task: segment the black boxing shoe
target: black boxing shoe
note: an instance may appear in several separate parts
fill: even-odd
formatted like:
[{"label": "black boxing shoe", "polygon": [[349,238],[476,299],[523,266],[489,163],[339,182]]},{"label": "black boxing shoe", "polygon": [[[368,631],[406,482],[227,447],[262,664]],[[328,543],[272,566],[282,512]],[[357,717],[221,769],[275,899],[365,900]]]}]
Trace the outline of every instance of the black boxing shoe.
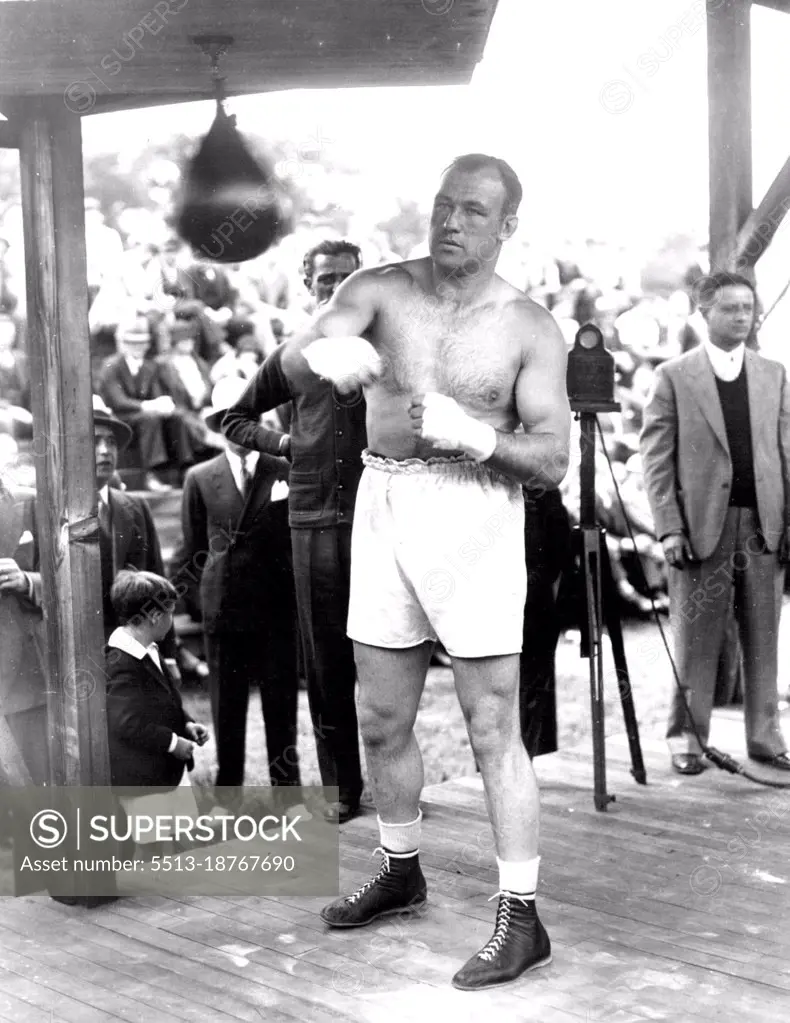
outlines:
[{"label": "black boxing shoe", "polygon": [[378,873],[349,896],[340,898],[327,906],[321,911],[321,918],[331,927],[362,927],[381,917],[396,913],[419,913],[426,903],[427,886],[420,867],[417,853],[395,854],[379,847],[376,851],[382,853],[383,861]]},{"label": "black boxing shoe", "polygon": [[551,947],[549,938],[536,912],[534,900],[502,890],[499,894],[499,901],[494,932],[487,944],[462,967],[452,979],[453,986],[462,990],[477,990],[507,983],[515,980],[527,971],[547,965],[551,960]]}]

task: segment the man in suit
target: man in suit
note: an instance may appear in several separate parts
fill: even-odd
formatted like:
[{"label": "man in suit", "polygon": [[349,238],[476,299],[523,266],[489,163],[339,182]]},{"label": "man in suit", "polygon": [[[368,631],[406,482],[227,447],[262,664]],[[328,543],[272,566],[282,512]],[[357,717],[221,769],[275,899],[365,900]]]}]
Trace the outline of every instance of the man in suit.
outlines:
[{"label": "man in suit", "polygon": [[156,471],[172,466],[184,470],[195,462],[195,445],[187,422],[176,407],[172,397],[166,393],[157,364],[149,355],[151,336],[147,318],[143,315],[137,315],[117,329],[120,353],[107,361],[102,370],[99,385],[100,394],[109,409],[132,430],[139,448],[141,465],[146,472],[146,487],[151,490],[164,490],[170,488],[156,476]]},{"label": "man in suit", "polygon": [[[698,287],[709,336],[703,345],[658,367],[640,438],[645,482],[658,535],[670,567],[670,594],[677,669],[701,742],[707,742],[718,664],[732,597],[744,655],[744,697],[747,750],[752,759],[789,771],[790,763],[778,716],[777,651],[784,571],[790,548],[790,395],[784,367],[745,347],[755,319],[756,297],[752,283],[740,275],[716,273]],[[667,732],[674,770],[682,774],[699,774],[705,766],[682,693],[675,689]]]},{"label": "man in suit", "polygon": [[[287,519],[288,467],[287,461],[230,444],[224,454],[192,468],[185,477],[182,508],[183,541],[171,562],[171,578],[195,617],[202,617],[210,679],[210,692],[218,761],[217,787],[238,789],[243,786],[249,685],[259,686],[266,737],[271,785],[294,786],[301,784],[297,751],[297,703],[298,697],[296,613]],[[226,410],[245,388],[244,380],[228,377],[215,385],[207,424],[216,430]],[[219,803],[234,803],[235,793],[219,794]]]},{"label": "man in suit", "polygon": [[[357,815],[363,788],[355,698],[356,672],[352,642],[347,635],[352,525],[356,495],[362,471],[361,452],[366,445],[365,402],[360,391],[344,399],[335,387],[306,368],[296,374],[286,369],[290,345],[286,343],[273,351],[223,421],[223,429],[230,442],[264,453],[284,454],[291,459],[289,510],[295,583],[308,692],[322,785],[339,789],[339,803],[327,807],[326,817],[342,823]],[[346,241],[326,241],[311,249],[304,258],[305,282],[318,308],[325,304],[338,288],[362,263],[359,248]],[[289,435],[261,426],[260,415],[288,402],[292,412]]]},{"label": "man in suit", "polygon": [[[131,439],[131,428],[112,415],[99,398],[94,397],[94,412],[95,473],[98,501],[99,535],[102,585],[102,609],[106,641],[119,624],[110,597],[111,588],[118,572],[124,569],[144,570],[160,575],[164,574],[160,544],[151,513],[145,500],[109,485],[117,469],[118,453]],[[163,646],[169,658],[175,655],[175,639],[171,630]]]},{"label": "man in suit", "polygon": [[38,569],[38,550],[36,538],[34,491],[6,483],[0,471],[0,773],[19,781],[45,786],[49,780],[45,659],[41,606],[41,578]]},{"label": "man in suit", "polygon": [[557,731],[555,658],[562,625],[557,605],[557,582],[569,562],[571,537],[569,518],[558,489],[541,491],[525,487],[525,546],[527,570],[527,587],[523,631],[523,645],[520,662],[519,706],[522,740],[530,758],[556,751],[558,747]]}]

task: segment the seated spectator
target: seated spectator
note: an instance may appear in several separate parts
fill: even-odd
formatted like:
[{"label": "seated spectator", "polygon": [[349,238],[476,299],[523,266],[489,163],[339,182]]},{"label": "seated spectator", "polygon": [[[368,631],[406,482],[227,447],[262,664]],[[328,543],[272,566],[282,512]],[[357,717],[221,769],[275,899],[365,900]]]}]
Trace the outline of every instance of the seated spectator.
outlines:
[{"label": "seated spectator", "polygon": [[162,383],[166,390],[174,399],[176,406],[198,412],[210,405],[211,382],[209,376],[209,368],[205,361],[196,354],[196,338],[199,328],[195,320],[185,319],[177,319],[169,325],[170,348],[169,352],[157,359]]},{"label": "seated spectator", "polygon": [[176,266],[176,277],[170,286],[170,292],[176,299],[173,311],[176,317],[194,319],[198,327],[195,346],[198,355],[211,366],[222,354],[225,337],[225,327],[232,317],[236,295],[227,272],[222,268],[193,253],[192,258],[185,258],[181,267]]},{"label": "seated spectator", "polygon": [[195,347],[199,326],[195,321],[178,319],[170,326],[171,352],[156,359],[163,391],[173,399],[176,408],[190,432],[194,448],[195,462],[216,454],[216,448],[224,449],[224,442],[220,434],[210,433],[202,414],[210,405],[211,384],[208,365],[196,354]]},{"label": "seated spectator", "polygon": [[176,468],[182,473],[197,460],[195,449],[203,446],[196,443],[188,419],[165,389],[158,364],[149,354],[152,341],[148,319],[143,315],[137,314],[118,328],[119,354],[106,361],[100,376],[99,393],[112,412],[131,428],[139,450],[141,464],[146,472],[146,487],[151,490],[169,489],[169,485],[158,477],[157,473],[168,468]]},{"label": "seated spectator", "polygon": [[230,348],[210,369],[210,379],[213,384],[226,377],[236,377],[248,381],[252,379],[263,360],[263,349],[255,334],[253,323],[246,321],[232,321],[228,324],[226,341]]},{"label": "seated spectator", "polygon": [[30,406],[29,378],[26,354],[16,346],[17,336],[17,326],[10,316],[0,313],[0,433],[7,433],[18,439],[26,439],[32,437],[32,417],[29,410]]}]

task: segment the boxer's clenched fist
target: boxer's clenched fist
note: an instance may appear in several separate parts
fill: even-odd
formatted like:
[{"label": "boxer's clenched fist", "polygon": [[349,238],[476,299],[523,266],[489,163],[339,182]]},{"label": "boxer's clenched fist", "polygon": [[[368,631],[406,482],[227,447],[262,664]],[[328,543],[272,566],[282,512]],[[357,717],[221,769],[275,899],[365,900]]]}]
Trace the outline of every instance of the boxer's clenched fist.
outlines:
[{"label": "boxer's clenched fist", "polygon": [[371,384],[378,380],[382,373],[382,360],[371,344],[364,338],[354,336],[321,338],[306,346],[302,352],[311,370],[319,376],[334,383],[340,393],[351,393],[358,387]]},{"label": "boxer's clenched fist", "polygon": [[468,415],[453,398],[434,392],[428,392],[423,395],[414,396],[410,408],[410,414],[414,431],[424,440],[430,441],[437,449],[462,451],[480,461],[485,461],[493,454],[497,441],[496,430],[489,424],[483,423]]}]

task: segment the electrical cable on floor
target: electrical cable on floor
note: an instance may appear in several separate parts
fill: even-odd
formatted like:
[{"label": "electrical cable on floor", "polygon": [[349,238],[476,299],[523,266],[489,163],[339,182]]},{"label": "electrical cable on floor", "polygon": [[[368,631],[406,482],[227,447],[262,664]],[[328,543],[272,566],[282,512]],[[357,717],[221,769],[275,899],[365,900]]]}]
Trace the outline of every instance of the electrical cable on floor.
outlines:
[{"label": "electrical cable on floor", "polygon": [[692,731],[706,759],[722,770],[741,776],[757,784],[768,787],[784,789],[790,788],[790,782],[781,782],[759,777],[751,773],[746,767],[733,757],[703,742],[690,709],[687,694],[680,681],[678,673],[654,599],[643,568],[640,555],[607,448],[598,415],[595,419],[601,442],[602,449],[608,464],[617,497],[629,534],[645,590],[648,594],[654,618],[670,663],[674,680],[683,700]]}]

